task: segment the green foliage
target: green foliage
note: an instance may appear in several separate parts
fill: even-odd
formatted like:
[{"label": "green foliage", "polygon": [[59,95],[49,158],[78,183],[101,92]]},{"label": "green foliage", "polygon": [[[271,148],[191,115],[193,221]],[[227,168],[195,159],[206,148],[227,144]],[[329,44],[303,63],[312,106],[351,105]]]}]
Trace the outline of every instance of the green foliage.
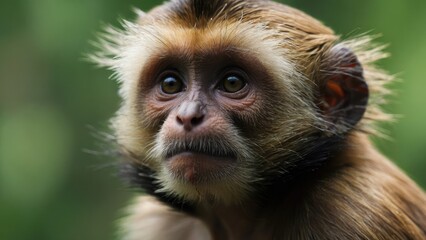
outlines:
[{"label": "green foliage", "polygon": [[[18,0],[0,2],[0,239],[71,239],[114,239],[115,221],[121,216],[119,210],[127,204],[131,193],[122,186],[114,175],[114,168],[109,165],[115,160],[85,153],[84,149],[99,149],[88,125],[92,125],[99,130],[107,130],[108,121],[119,105],[116,83],[108,79],[110,74],[105,70],[97,70],[90,64],[82,60],[85,53],[93,51],[89,43],[107,22],[117,26],[119,17],[132,18],[131,5],[146,10],[163,1],[91,1],[41,0],[35,1]],[[374,1],[331,1],[288,0],[287,3],[303,10],[326,23],[345,38],[370,31],[384,35],[379,41],[390,44],[388,50],[393,57],[380,63],[392,73],[398,74],[401,81],[392,85],[396,92],[386,109],[401,116],[396,123],[383,125],[392,140],[377,139],[378,146],[422,186],[426,187],[426,124],[426,98],[423,92],[426,88],[426,83],[423,79],[426,74],[425,62],[426,56],[426,1],[414,0],[409,2],[380,0]]]}]

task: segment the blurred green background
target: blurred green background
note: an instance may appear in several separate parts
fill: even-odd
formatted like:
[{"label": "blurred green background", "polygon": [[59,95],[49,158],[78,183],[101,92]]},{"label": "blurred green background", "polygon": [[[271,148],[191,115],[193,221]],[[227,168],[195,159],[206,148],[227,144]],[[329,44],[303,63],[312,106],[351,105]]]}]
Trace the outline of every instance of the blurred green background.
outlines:
[{"label": "blurred green background", "polygon": [[[114,239],[116,221],[132,195],[114,175],[114,168],[109,166],[114,160],[85,153],[84,149],[99,149],[98,142],[91,134],[90,125],[99,130],[107,130],[108,120],[119,106],[116,83],[109,79],[110,71],[95,69],[93,65],[82,60],[84,54],[94,51],[88,41],[96,39],[96,35],[107,22],[117,26],[119,18],[133,19],[132,6],[147,10],[163,1],[97,0],[17,0],[0,2],[0,239],[10,240],[33,239],[56,240],[61,239]],[[390,44],[388,51],[392,54],[391,58],[381,62],[382,66],[403,80],[392,85],[396,92],[386,110],[402,115],[397,123],[383,125],[392,140],[376,140],[379,147],[424,188],[426,184],[426,68],[426,0],[399,1],[377,0],[342,1],[334,0],[287,0],[288,4],[297,7],[318,18],[344,36],[352,36],[369,31],[384,35],[378,41]]]}]

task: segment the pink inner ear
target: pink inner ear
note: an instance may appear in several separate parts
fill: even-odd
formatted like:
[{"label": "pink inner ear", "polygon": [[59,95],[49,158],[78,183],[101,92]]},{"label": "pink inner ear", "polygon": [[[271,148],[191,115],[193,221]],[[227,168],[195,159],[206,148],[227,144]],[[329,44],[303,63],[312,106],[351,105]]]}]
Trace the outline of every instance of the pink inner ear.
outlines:
[{"label": "pink inner ear", "polygon": [[334,47],[331,51],[329,56],[323,63],[323,72],[326,73],[322,76],[320,93],[319,106],[322,113],[327,120],[335,124],[342,124],[346,126],[354,126],[362,117],[365,111],[368,101],[369,93],[367,84],[364,79],[362,66],[355,55],[348,49],[343,47],[342,47]]},{"label": "pink inner ear", "polygon": [[339,83],[336,82],[336,80],[331,79],[326,82],[326,92],[324,98],[326,99],[324,99],[327,105],[326,108],[330,109],[335,107],[341,102],[344,100],[345,94],[342,88]]}]

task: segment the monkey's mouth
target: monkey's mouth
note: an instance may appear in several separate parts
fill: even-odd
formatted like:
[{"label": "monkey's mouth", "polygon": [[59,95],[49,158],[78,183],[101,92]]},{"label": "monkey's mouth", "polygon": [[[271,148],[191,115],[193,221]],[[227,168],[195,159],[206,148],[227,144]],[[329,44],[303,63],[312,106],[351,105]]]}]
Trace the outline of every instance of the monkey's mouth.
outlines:
[{"label": "monkey's mouth", "polygon": [[225,173],[233,169],[237,159],[236,154],[225,149],[218,150],[214,150],[190,147],[185,145],[184,147],[168,150],[166,156],[166,167],[173,177],[179,180],[192,183],[193,184],[210,182],[221,178],[226,175]]},{"label": "monkey's mouth", "polygon": [[236,159],[236,155],[233,151],[227,150],[229,149],[215,147],[214,149],[212,148],[205,148],[201,146],[192,146],[188,144],[184,144],[186,145],[177,146],[173,148],[170,148],[166,150],[166,159],[168,159],[174,156],[186,153],[191,153],[195,154],[206,155],[217,158],[234,159]]}]

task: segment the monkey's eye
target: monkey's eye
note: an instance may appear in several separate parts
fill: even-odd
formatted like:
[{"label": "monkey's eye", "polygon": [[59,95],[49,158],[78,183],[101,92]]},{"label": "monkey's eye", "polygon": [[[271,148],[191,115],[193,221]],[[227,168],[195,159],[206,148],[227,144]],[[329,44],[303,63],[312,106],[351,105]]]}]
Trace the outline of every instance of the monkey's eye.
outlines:
[{"label": "monkey's eye", "polygon": [[182,91],[183,89],[183,84],[182,80],[178,77],[173,75],[169,75],[165,77],[164,77],[162,81],[161,82],[161,91],[167,94],[174,94]]},{"label": "monkey's eye", "polygon": [[221,86],[224,91],[230,93],[234,93],[239,91],[245,87],[246,86],[246,82],[240,77],[236,75],[229,75],[225,77],[225,78],[222,82],[222,86]]}]

